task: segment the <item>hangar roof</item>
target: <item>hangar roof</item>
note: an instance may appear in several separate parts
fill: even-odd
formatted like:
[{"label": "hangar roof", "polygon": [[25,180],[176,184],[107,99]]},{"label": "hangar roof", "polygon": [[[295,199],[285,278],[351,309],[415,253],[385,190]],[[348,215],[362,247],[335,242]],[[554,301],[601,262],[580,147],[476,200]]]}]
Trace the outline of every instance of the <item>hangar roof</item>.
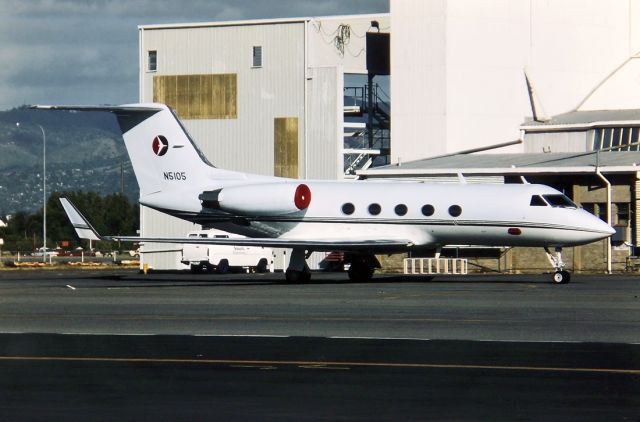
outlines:
[{"label": "hangar roof", "polygon": [[390,13],[373,13],[375,14],[337,15],[310,17],[280,18],[266,19],[258,19],[231,21],[203,22],[183,23],[161,24],[138,25],[138,30],[171,29],[179,29],[209,27],[238,26],[263,25],[297,23],[302,23],[315,20],[341,20],[369,18],[373,19],[377,18],[390,16]]},{"label": "hangar roof", "polygon": [[530,120],[522,124],[521,129],[528,131],[546,131],[555,129],[560,130],[574,129],[575,130],[586,130],[593,127],[612,126],[640,126],[640,109],[627,109],[623,110],[602,110],[572,111],[554,116],[548,120],[541,122]]},{"label": "hangar roof", "polygon": [[401,177],[439,175],[453,175],[460,173],[467,175],[517,175],[521,174],[594,173],[597,162],[602,173],[627,173],[640,171],[640,151],[608,151],[597,154],[593,152],[581,153],[535,153],[513,154],[462,154],[436,157],[403,163],[399,167],[397,164],[378,167],[356,172],[365,178],[374,177]]}]

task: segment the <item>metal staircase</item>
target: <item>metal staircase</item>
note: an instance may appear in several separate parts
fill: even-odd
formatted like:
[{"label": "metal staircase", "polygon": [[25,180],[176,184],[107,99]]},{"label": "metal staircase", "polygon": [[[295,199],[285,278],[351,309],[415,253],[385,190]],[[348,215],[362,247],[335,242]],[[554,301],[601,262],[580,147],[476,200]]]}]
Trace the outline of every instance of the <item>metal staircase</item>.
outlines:
[{"label": "metal staircase", "polygon": [[356,171],[370,167],[388,164],[390,152],[390,100],[388,95],[378,84],[374,84],[371,89],[373,106],[369,107],[369,85],[358,87],[344,87],[344,94],[344,171],[345,177],[353,177]]}]

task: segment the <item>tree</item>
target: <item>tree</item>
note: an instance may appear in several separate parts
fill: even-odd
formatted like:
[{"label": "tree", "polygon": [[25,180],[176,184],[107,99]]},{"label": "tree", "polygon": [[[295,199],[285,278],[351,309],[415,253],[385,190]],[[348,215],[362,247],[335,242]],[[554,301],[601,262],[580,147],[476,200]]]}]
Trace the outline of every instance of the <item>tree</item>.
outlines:
[{"label": "tree", "polygon": [[[113,194],[102,197],[94,192],[52,192],[47,201],[47,244],[51,247],[64,240],[69,241],[72,247],[80,245],[86,247],[88,242],[80,240],[68,220],[59,199],[62,196],[66,197],[78,207],[100,234],[107,234],[134,235],[139,226],[139,207],[137,203],[131,204],[126,196],[121,194]],[[42,208],[35,213],[18,212],[12,218],[8,227],[0,229],[0,233],[5,239],[5,250],[25,252],[30,252],[42,245],[42,232],[43,212]],[[108,250],[112,249],[115,245],[109,243],[100,246]]]}]

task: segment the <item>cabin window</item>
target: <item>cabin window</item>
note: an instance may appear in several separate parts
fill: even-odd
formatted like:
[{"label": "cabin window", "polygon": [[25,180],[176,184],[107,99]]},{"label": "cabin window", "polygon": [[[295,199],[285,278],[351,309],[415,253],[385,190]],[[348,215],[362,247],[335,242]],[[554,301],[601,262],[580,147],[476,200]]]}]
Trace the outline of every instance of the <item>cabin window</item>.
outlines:
[{"label": "cabin window", "polygon": [[408,210],[406,205],[402,204],[397,204],[394,210],[395,212],[398,216],[402,216],[406,215]]},{"label": "cabin window", "polygon": [[534,195],[531,197],[530,206],[547,206],[546,202],[538,195]]},{"label": "cabin window", "polygon": [[379,204],[375,203],[369,205],[368,210],[371,215],[376,215],[380,214],[381,210],[381,206]]},{"label": "cabin window", "polygon": [[448,210],[449,214],[453,217],[457,217],[461,215],[462,211],[462,208],[458,205],[451,205]]},{"label": "cabin window", "polygon": [[342,207],[342,211],[345,215],[349,215],[353,214],[355,210],[355,206],[351,203],[344,203]]},{"label": "cabin window", "polygon": [[422,214],[425,216],[432,216],[434,213],[434,208],[432,205],[428,204],[425,204],[421,209]]},{"label": "cabin window", "polygon": [[543,197],[549,205],[553,207],[570,208],[577,208],[576,204],[571,201],[568,197],[562,194],[555,194],[553,195],[543,195]]}]

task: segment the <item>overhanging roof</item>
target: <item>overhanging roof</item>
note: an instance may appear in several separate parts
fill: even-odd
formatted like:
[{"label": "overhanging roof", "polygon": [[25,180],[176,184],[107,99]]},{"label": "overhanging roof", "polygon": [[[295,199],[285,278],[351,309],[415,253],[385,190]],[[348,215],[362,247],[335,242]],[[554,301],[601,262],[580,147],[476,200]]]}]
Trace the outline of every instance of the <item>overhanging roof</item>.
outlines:
[{"label": "overhanging roof", "polygon": [[628,109],[624,110],[601,110],[573,111],[557,115],[548,120],[541,122],[531,120],[526,122],[521,125],[521,129],[530,132],[534,132],[560,130],[587,130],[594,127],[619,126],[640,126],[640,109]]},{"label": "overhanging roof", "polygon": [[602,173],[634,173],[640,171],[640,151],[610,151],[597,154],[593,152],[583,153],[535,153],[513,154],[469,154],[430,158],[404,163],[400,166],[396,165],[390,165],[358,171],[357,175],[367,178],[374,177],[412,177],[443,175],[453,175],[460,173],[467,175],[515,175],[538,174],[574,174],[595,173],[596,163]]},{"label": "overhanging roof", "polygon": [[389,17],[390,13],[376,13],[372,14],[365,14],[343,15],[311,17],[283,18],[242,20],[234,21],[201,22],[187,23],[158,24],[138,25],[138,30],[177,29],[211,27],[238,26],[265,25],[299,23],[309,22],[315,20],[343,20],[368,18],[373,19],[383,17]]}]

